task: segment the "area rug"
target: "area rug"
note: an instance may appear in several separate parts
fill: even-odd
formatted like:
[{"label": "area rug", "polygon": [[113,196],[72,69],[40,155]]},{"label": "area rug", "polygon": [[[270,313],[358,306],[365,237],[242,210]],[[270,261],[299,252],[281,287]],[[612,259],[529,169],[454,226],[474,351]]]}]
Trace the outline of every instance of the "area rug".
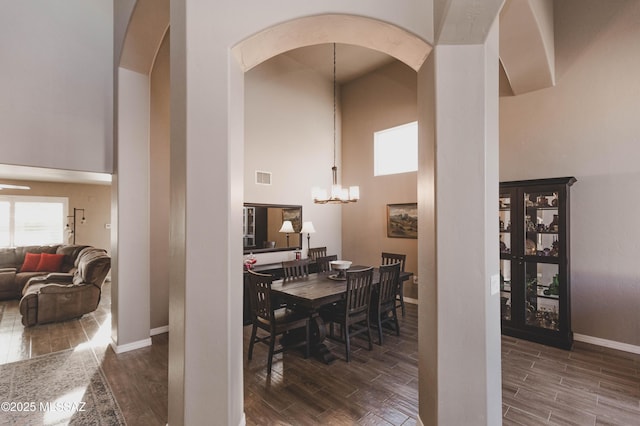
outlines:
[{"label": "area rug", "polygon": [[71,349],[41,356],[28,360],[0,365],[0,425],[126,425],[124,418],[102,371],[99,366],[95,357],[91,350],[76,350]]}]

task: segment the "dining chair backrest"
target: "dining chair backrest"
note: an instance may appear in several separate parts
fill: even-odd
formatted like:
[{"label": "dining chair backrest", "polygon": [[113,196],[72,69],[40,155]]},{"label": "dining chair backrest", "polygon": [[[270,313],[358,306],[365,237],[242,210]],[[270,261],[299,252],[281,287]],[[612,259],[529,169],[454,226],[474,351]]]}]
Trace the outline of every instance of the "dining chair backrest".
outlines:
[{"label": "dining chair backrest", "polygon": [[324,272],[328,272],[331,270],[330,266],[330,262],[333,261],[337,260],[337,255],[327,255],[329,256],[324,256],[316,258],[317,269],[319,273]]},{"label": "dining chair backrest", "polygon": [[312,260],[316,260],[320,257],[326,256],[327,254],[327,247],[318,247],[314,248],[309,248],[308,253],[308,258]]},{"label": "dining chair backrest", "polygon": [[373,267],[353,271],[347,270],[346,275],[346,317],[353,317],[363,313],[368,314],[369,304],[371,293],[371,287],[373,276]]},{"label": "dining chair backrest", "polygon": [[394,305],[396,300],[397,288],[399,284],[400,262],[380,266],[379,271],[380,275],[378,289],[379,294],[378,301],[379,312],[386,310],[384,309]]},{"label": "dining chair backrest", "polygon": [[274,279],[272,275],[259,273],[249,270],[250,300],[251,310],[254,321],[258,319],[264,322],[272,323],[274,308],[272,304],[271,293],[271,286]]},{"label": "dining chair backrest", "polygon": [[405,271],[406,255],[404,254],[398,254],[394,253],[382,252],[382,265],[385,265],[400,262],[400,271],[403,272]]},{"label": "dining chair backrest", "polygon": [[[248,353],[248,360],[251,361],[255,343],[264,343],[269,346],[267,374],[271,374],[274,354],[284,352],[288,346],[281,344],[279,349],[275,349],[277,336],[296,329],[305,329],[305,339],[300,343],[305,345],[305,359],[309,354],[310,345],[309,316],[305,313],[299,313],[284,307],[280,307],[272,301],[271,287],[274,277],[270,275],[257,273],[249,270],[250,297],[252,309],[252,329]],[[258,328],[269,333],[265,336],[258,336],[257,332]]]},{"label": "dining chair backrest", "polygon": [[299,259],[301,260],[283,261],[282,264],[284,275],[285,280],[290,279],[295,279],[308,277],[309,273],[309,259]]}]

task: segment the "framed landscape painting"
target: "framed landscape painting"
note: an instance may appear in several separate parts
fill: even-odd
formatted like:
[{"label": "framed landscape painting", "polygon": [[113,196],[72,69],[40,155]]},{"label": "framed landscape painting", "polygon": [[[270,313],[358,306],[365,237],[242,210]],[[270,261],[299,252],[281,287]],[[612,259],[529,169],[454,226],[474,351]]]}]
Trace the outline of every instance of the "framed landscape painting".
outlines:
[{"label": "framed landscape painting", "polygon": [[407,203],[403,204],[387,204],[387,236],[391,238],[410,238],[417,239],[418,226],[417,221],[417,203]]},{"label": "framed landscape painting", "polygon": [[302,225],[301,215],[302,211],[302,207],[297,207],[293,208],[282,208],[282,220],[283,222],[287,220],[291,221],[295,232],[298,233],[300,232]]}]

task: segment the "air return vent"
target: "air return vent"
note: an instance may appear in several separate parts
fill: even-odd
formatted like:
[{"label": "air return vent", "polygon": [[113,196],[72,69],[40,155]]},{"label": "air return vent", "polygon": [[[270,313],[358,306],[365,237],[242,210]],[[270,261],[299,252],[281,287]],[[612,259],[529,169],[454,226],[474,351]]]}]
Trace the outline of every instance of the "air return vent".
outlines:
[{"label": "air return vent", "polygon": [[256,171],[255,174],[255,180],[256,184],[267,185],[271,185],[271,181],[272,173],[270,172],[260,171]]}]

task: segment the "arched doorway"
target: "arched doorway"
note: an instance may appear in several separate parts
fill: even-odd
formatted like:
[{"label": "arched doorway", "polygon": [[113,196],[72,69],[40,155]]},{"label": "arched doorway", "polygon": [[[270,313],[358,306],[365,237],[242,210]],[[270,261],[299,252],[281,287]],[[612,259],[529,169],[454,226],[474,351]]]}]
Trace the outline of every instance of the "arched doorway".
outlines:
[{"label": "arched doorway", "polygon": [[[310,5],[294,11],[267,10],[263,20],[240,19],[243,12],[230,8],[224,11],[238,19],[234,28],[228,27],[229,16],[217,16],[216,5],[200,5],[199,14],[180,3],[172,4],[171,22],[172,62],[172,150],[171,182],[172,210],[170,332],[169,415],[171,424],[205,422],[212,411],[220,413],[219,422],[230,424],[242,423],[242,363],[239,359],[242,343],[236,332],[241,323],[241,290],[233,285],[241,281],[241,232],[241,173],[236,168],[242,161],[243,121],[243,72],[266,58],[260,53],[256,54],[240,41],[248,33],[268,38],[274,37],[260,32],[271,22],[285,22],[265,31],[275,35],[272,46],[265,50],[268,56],[295,46],[308,45],[310,41],[288,33],[278,33],[277,29],[301,19],[323,18],[311,16],[316,9]],[[415,28],[415,21],[409,18],[413,9],[397,14],[391,9],[412,5],[385,5],[366,13],[371,18],[348,17],[375,23],[380,33],[382,20],[375,17],[393,16],[394,28]],[[316,27],[315,41],[344,42],[376,48],[367,41],[357,41],[373,34],[355,34],[351,23],[332,29],[343,38],[326,35],[322,27]],[[393,57],[410,56],[397,53],[405,45],[389,43],[386,48],[378,46],[380,51],[393,50]],[[421,72],[419,78],[434,82],[434,67]],[[347,5],[337,8],[346,14],[352,13],[362,6]],[[419,200],[434,201],[433,188],[424,192]],[[434,221],[432,207],[422,217]],[[484,242],[484,234],[473,238],[473,243]],[[435,246],[425,251],[429,255],[435,255]],[[423,264],[432,266],[435,260],[427,259]],[[437,161],[427,153],[425,161]],[[417,38],[405,31],[413,43]],[[427,39],[428,27],[420,36]],[[329,15],[337,19],[344,15]],[[425,15],[425,23],[432,17]]]}]

